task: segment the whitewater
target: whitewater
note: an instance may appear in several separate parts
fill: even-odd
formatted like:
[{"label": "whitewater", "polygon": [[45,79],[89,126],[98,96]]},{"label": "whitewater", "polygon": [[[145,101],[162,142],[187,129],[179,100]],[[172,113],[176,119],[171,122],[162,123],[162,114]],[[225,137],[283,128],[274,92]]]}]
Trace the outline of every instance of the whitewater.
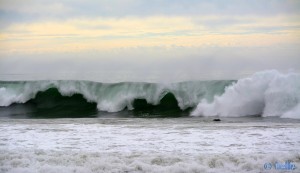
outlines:
[{"label": "whitewater", "polygon": [[192,115],[197,116],[201,115],[206,116],[216,115],[223,116],[229,116],[234,117],[250,115],[261,115],[265,117],[270,116],[278,116],[284,118],[293,118],[300,119],[300,75],[295,73],[282,74],[274,70],[272,71],[266,71],[257,73],[247,78],[241,79],[232,85],[227,87],[221,96],[215,96],[212,103],[204,99],[198,104],[196,109],[192,113]]},{"label": "whitewater", "polygon": [[29,173],[33,172],[44,173],[64,172],[69,173],[74,172],[83,173],[118,172],[176,172],[180,173],[203,172],[276,172],[276,169],[264,170],[264,164],[289,161],[296,165],[297,169],[289,172],[299,172],[300,160],[300,131],[299,121],[281,121],[271,118],[266,119],[250,118],[225,118],[220,122],[215,122],[208,118],[154,118],[150,119],[140,118],[111,118],[81,119],[7,119],[0,121],[0,172],[11,173]]}]

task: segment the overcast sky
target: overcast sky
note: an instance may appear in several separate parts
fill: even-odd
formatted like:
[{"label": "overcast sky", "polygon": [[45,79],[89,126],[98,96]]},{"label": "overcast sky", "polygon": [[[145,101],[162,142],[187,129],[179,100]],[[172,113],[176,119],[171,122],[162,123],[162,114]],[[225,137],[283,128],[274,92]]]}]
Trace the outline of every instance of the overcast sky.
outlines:
[{"label": "overcast sky", "polygon": [[29,0],[0,0],[0,78],[10,79],[6,74],[23,74],[27,77],[34,76],[40,79],[82,79],[102,81],[176,81],[210,79],[236,79],[257,71],[275,69],[285,72],[292,70],[300,73],[300,0],[294,0],[173,0]]}]

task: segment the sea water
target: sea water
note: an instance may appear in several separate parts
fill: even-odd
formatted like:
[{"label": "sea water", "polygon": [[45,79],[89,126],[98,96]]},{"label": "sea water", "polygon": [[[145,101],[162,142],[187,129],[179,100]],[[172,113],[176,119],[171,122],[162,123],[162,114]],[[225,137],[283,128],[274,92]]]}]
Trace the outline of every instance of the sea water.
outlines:
[{"label": "sea water", "polygon": [[138,82],[104,83],[92,81],[74,80],[41,80],[5,81],[0,82],[0,172],[39,172],[43,173],[62,172],[219,172],[277,172],[284,171],[299,172],[300,156],[300,75],[295,73],[283,74],[273,70],[256,73],[249,77],[237,80],[224,80],[192,81],[176,83],[152,83]]}]

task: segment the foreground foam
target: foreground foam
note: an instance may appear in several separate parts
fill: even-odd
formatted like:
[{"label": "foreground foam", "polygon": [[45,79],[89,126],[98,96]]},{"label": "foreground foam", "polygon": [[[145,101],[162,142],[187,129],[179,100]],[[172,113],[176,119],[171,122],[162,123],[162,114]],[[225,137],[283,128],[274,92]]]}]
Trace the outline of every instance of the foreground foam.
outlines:
[{"label": "foreground foam", "polygon": [[210,102],[204,99],[198,104],[196,109],[192,113],[193,116],[228,116],[233,117],[253,115],[274,116],[278,116],[286,118],[300,118],[300,75],[294,73],[282,74],[274,70],[272,71],[266,71],[257,73],[247,78],[241,79],[232,85],[227,87],[221,96],[215,96],[213,101]]},{"label": "foreground foam", "polygon": [[[206,122],[198,118],[156,119],[129,118],[125,119],[16,119],[7,119],[0,122],[0,131],[5,132],[0,134],[0,172],[6,173],[31,172],[49,173],[60,172],[78,172],[82,173],[99,172],[264,172],[264,163],[270,163],[292,161],[297,167],[297,173],[300,163],[300,154],[299,121],[284,119],[288,122],[277,123],[272,121],[261,122],[251,118],[256,122],[251,122],[244,118],[235,118],[240,120],[235,122],[229,121],[214,122],[210,121]],[[268,172],[275,172],[274,168]]]},{"label": "foreground foam", "polygon": [[[293,164],[300,165],[299,154],[289,154],[275,153],[267,155],[259,154],[249,154],[245,155],[241,154],[224,154],[220,155],[214,154],[203,154],[188,156],[189,155],[171,154],[136,153],[112,153],[90,152],[75,152],[71,150],[63,152],[59,151],[50,151],[36,150],[32,152],[30,151],[1,151],[0,159],[2,164],[0,171],[4,173],[29,173],[33,172],[46,173],[54,173],[58,172],[71,173],[75,172],[82,173],[95,173],[102,172],[106,173],[115,172],[134,172],[139,173],[146,172],[152,173],[163,172],[167,173],[212,172],[221,172],[225,173],[238,172],[253,172],[253,173],[266,171],[263,166],[265,162],[275,164],[276,161],[282,163],[284,163],[287,159],[293,161]],[[281,155],[280,159],[278,159],[278,155]]]}]

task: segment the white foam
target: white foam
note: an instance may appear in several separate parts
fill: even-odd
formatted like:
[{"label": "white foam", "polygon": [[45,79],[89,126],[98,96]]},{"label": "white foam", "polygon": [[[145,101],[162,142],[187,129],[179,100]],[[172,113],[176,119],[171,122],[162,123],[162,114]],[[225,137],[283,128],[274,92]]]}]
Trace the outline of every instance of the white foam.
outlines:
[{"label": "white foam", "polygon": [[[55,173],[60,172],[69,173],[78,172],[76,173],[123,172],[144,172],[155,173],[159,172],[172,173],[209,172],[221,172],[225,173],[238,172],[248,172],[252,173],[268,171],[272,173],[272,170],[265,170],[263,166],[266,163],[270,163],[274,164],[276,161],[282,163],[288,160],[297,160],[298,154],[292,154],[273,153],[268,155],[256,154],[250,154],[246,155],[240,154],[235,155],[229,154],[216,155],[216,154],[183,155],[173,154],[134,153],[129,154],[119,153],[84,152],[86,151],[78,152],[70,150],[65,152],[57,151],[45,151],[41,150],[29,151],[19,150],[17,151],[0,151],[1,153],[0,159],[1,159],[3,166],[1,166],[0,171],[4,173],[30,173],[34,172],[41,173]],[[300,162],[293,161],[293,164],[299,165]],[[279,154],[281,157],[277,158]]]},{"label": "white foam", "polygon": [[300,75],[294,73],[282,74],[277,71],[273,70],[271,71],[267,71],[256,73],[250,77],[238,80],[235,84],[227,87],[223,95],[214,97],[213,102],[209,102],[204,99],[198,104],[196,109],[192,113],[193,116],[221,116],[234,117],[252,115],[274,116],[278,116],[286,118],[300,118],[300,114],[298,106],[300,102]]},{"label": "white foam", "polygon": [[0,134],[0,172],[6,173],[27,172],[51,173],[56,172],[78,172],[82,173],[99,172],[226,172],[264,172],[264,163],[284,162],[290,160],[298,166],[300,162],[299,130],[300,126],[296,123],[247,122],[243,123],[221,123],[206,122],[193,118],[181,119],[68,119],[4,120],[0,122],[0,131],[6,131]]}]

